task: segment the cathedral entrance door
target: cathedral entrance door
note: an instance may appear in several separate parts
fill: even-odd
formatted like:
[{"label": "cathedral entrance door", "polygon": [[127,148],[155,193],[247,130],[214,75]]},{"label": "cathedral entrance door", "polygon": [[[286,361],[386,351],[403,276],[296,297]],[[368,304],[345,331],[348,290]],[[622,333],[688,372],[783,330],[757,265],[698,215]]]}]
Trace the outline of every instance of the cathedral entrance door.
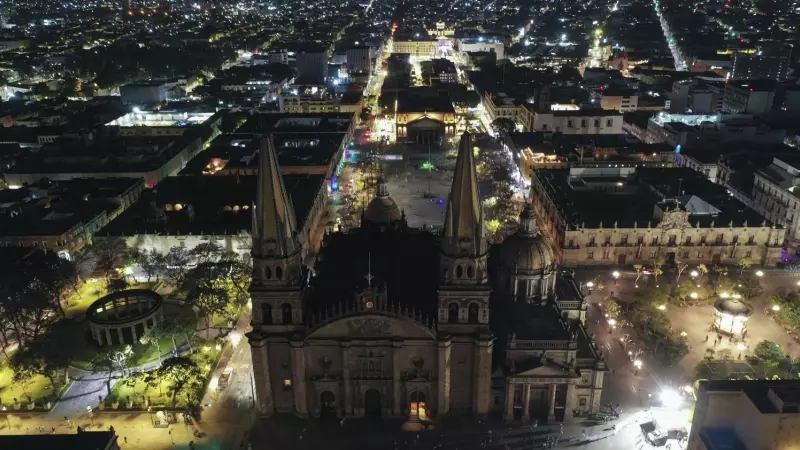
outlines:
[{"label": "cathedral entrance door", "polygon": [[364,400],[365,414],[366,417],[379,418],[381,415],[381,411],[382,407],[381,402],[381,395],[379,391],[375,389],[370,389],[365,392]]},{"label": "cathedral entrance door", "polygon": [[418,391],[413,391],[410,397],[409,414],[409,418],[417,418],[421,420],[428,420],[425,400],[425,394]]},{"label": "cathedral entrance door", "polygon": [[320,407],[321,405],[320,416],[322,418],[326,418],[337,417],[336,408],[336,401],[335,394],[329,391],[325,391],[321,393],[320,400]]},{"label": "cathedral entrance door", "polygon": [[547,397],[548,389],[546,388],[532,388],[530,397],[529,412],[531,418],[536,419],[541,423],[545,423],[548,414],[549,402]]}]

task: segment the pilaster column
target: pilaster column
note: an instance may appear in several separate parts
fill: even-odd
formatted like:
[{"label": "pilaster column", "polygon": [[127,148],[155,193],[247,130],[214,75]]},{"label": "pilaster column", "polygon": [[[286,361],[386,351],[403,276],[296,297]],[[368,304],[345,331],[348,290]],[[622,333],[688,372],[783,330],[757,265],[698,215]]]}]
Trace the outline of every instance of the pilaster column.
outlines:
[{"label": "pilaster column", "polygon": [[342,368],[344,388],[344,402],[342,402],[344,406],[344,416],[350,416],[353,414],[352,403],[352,397],[350,375],[350,369],[351,365],[350,356],[350,342],[344,341],[341,342],[342,354]]},{"label": "pilaster column", "polygon": [[132,325],[131,328],[132,335],[133,341],[134,344],[138,343],[138,339],[135,325]]},{"label": "pilaster column", "polygon": [[474,350],[474,370],[473,379],[475,384],[473,388],[473,411],[480,416],[488,414],[491,394],[491,367],[493,339],[491,336],[485,334],[476,340]]},{"label": "pilaster column", "polygon": [[124,344],[124,340],[122,330],[121,328],[117,328],[116,331],[118,335],[120,344]]},{"label": "pilaster column", "polygon": [[256,399],[254,399],[259,412],[262,417],[271,417],[274,413],[274,402],[272,392],[272,388],[268,362],[268,349],[266,336],[255,330],[248,335],[251,351],[253,363],[253,373]]},{"label": "pilaster column", "polygon": [[506,422],[510,422],[514,420],[513,412],[513,408],[515,384],[511,383],[508,379],[506,386],[506,398],[504,420]]},{"label": "pilaster column", "polygon": [[104,329],[105,333],[106,341],[105,345],[109,346],[113,344],[112,343],[110,329],[105,328],[107,329]]},{"label": "pilaster column", "polygon": [[393,352],[392,351],[393,388],[393,415],[398,416],[402,414],[401,406],[403,403],[401,399],[400,359],[400,355],[403,343],[401,342],[392,342]]},{"label": "pilaster column", "polygon": [[523,421],[526,422],[530,421],[530,407],[531,385],[526,383],[524,386],[523,417]]},{"label": "pilaster column", "polygon": [[306,388],[305,365],[303,343],[291,341],[291,351],[292,383],[295,406],[295,410],[298,416],[303,417],[308,417],[308,404],[306,392]]},{"label": "pilaster column", "polygon": [[451,342],[449,341],[439,341],[437,351],[437,415],[442,415],[449,412],[450,404],[450,369],[451,347]]},{"label": "pilaster column", "polygon": [[557,384],[549,384],[548,387],[549,390],[548,395],[549,402],[547,423],[551,423],[555,422],[555,404],[556,390]]},{"label": "pilaster column", "polygon": [[567,387],[567,398],[565,407],[564,422],[572,421],[573,417],[572,410],[576,409],[575,400],[575,385],[571,382]]}]

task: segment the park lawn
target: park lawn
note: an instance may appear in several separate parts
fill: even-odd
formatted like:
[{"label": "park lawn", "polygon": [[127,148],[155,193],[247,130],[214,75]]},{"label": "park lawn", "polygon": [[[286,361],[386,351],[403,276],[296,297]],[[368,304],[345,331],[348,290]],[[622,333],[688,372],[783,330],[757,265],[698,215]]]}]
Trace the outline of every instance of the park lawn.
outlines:
[{"label": "park lawn", "polygon": [[[103,279],[89,279],[79,288],[77,293],[73,292],[67,300],[65,311],[67,318],[79,319],[83,318],[86,311],[93,302],[108,294],[105,288]],[[142,283],[135,283],[129,286],[129,289],[144,289],[151,290],[156,289],[159,283],[153,282],[144,282]]]},{"label": "park lawn", "polygon": [[32,399],[37,405],[42,405],[47,401],[55,401],[59,396],[65,386],[60,377],[56,379],[56,385],[55,390],[48,378],[38,375],[32,378],[29,382],[25,383],[14,382],[13,377],[14,373],[7,361],[3,361],[0,365],[0,404],[10,407],[13,407],[13,399],[18,399],[20,403],[27,404]]},{"label": "park lawn", "polygon": [[[125,408],[128,396],[132,399],[134,409],[144,409],[144,396],[149,397],[151,407],[170,407],[183,408],[187,407],[185,395],[181,394],[177,396],[175,405],[173,406],[168,381],[161,381],[154,387],[147,384],[141,378],[128,376],[118,379],[103,403],[110,409],[115,401],[119,401],[119,408]],[[207,378],[211,374],[224,347],[217,350],[217,342],[213,340],[201,340],[196,344],[197,351],[190,356],[205,373]]]},{"label": "park lawn", "polygon": [[[77,339],[75,345],[77,345],[71,365],[78,368],[86,370],[93,370],[94,362],[103,355],[104,348],[100,347],[86,339]],[[154,346],[140,343],[132,346],[134,354],[131,363],[131,367],[134,367],[154,362],[159,358],[158,352]],[[187,314],[196,317],[194,312],[189,306],[183,306],[165,302],[163,306],[164,315],[177,315]],[[166,337],[160,340],[160,350],[162,358],[170,357],[173,349],[173,343],[171,338]],[[176,337],[175,344],[179,350],[187,341],[184,335]],[[70,326],[81,327],[81,325],[73,321],[61,321],[64,322],[71,322]],[[77,330],[76,333],[80,335],[86,335],[86,331]],[[193,343],[193,347],[197,348],[198,343]]]}]

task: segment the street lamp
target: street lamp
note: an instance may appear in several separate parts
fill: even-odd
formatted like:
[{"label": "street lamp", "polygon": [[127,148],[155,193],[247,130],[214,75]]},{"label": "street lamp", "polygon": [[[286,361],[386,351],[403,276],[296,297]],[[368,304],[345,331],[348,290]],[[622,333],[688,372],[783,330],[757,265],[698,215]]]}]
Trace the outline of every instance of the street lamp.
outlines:
[{"label": "street lamp", "polygon": [[617,285],[617,280],[618,280],[620,276],[620,272],[616,271],[612,272],[612,274],[614,280],[614,284]]},{"label": "street lamp", "polygon": [[693,278],[699,276],[699,272],[697,270],[693,270],[690,272],[690,276]]},{"label": "street lamp", "polygon": [[698,296],[697,292],[692,292],[690,295],[691,298],[693,299],[697,299],[698,297]]},{"label": "street lamp", "polygon": [[800,286],[800,282],[799,280],[796,284],[799,286]]},{"label": "street lamp", "polygon": [[771,309],[775,312],[781,311],[780,310],[780,306],[776,304],[774,305],[772,305]]},{"label": "street lamp", "polygon": [[609,334],[611,334],[615,328],[616,322],[617,321],[613,318],[609,318],[611,319],[608,319],[608,323],[610,326],[609,330]]},{"label": "street lamp", "polygon": [[762,277],[764,276],[764,272],[760,270],[759,270],[755,272],[755,275],[758,277]]},{"label": "street lamp", "polygon": [[666,305],[664,304],[662,304],[658,306],[658,308],[659,310],[664,311],[666,309]]},{"label": "street lamp", "polygon": [[635,371],[635,375],[637,375],[643,364],[641,360],[637,359],[633,361],[633,364],[636,370]]}]

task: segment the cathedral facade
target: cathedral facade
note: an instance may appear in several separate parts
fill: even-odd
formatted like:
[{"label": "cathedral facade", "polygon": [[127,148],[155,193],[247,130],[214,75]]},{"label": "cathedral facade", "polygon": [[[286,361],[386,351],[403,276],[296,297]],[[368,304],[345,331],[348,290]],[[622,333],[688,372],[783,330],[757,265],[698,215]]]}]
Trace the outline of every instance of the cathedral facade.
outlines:
[{"label": "cathedral facade", "polygon": [[494,249],[486,241],[471,139],[466,133],[461,139],[442,235],[408,227],[403,213],[389,195],[385,180],[380,178],[376,195],[364,211],[360,229],[327,235],[313,269],[304,267],[291,201],[285,190],[270,139],[263,139],[259,170],[258,201],[253,218],[253,281],[250,289],[253,307],[253,330],[247,335],[251,346],[257,408],[264,417],[283,412],[304,417],[409,417],[423,421],[447,414],[502,415],[507,421],[570,421],[574,409],[589,411],[599,409],[605,362],[585,327],[586,303],[571,278],[560,276],[551,250],[536,227],[532,208],[523,211],[518,232]]}]

